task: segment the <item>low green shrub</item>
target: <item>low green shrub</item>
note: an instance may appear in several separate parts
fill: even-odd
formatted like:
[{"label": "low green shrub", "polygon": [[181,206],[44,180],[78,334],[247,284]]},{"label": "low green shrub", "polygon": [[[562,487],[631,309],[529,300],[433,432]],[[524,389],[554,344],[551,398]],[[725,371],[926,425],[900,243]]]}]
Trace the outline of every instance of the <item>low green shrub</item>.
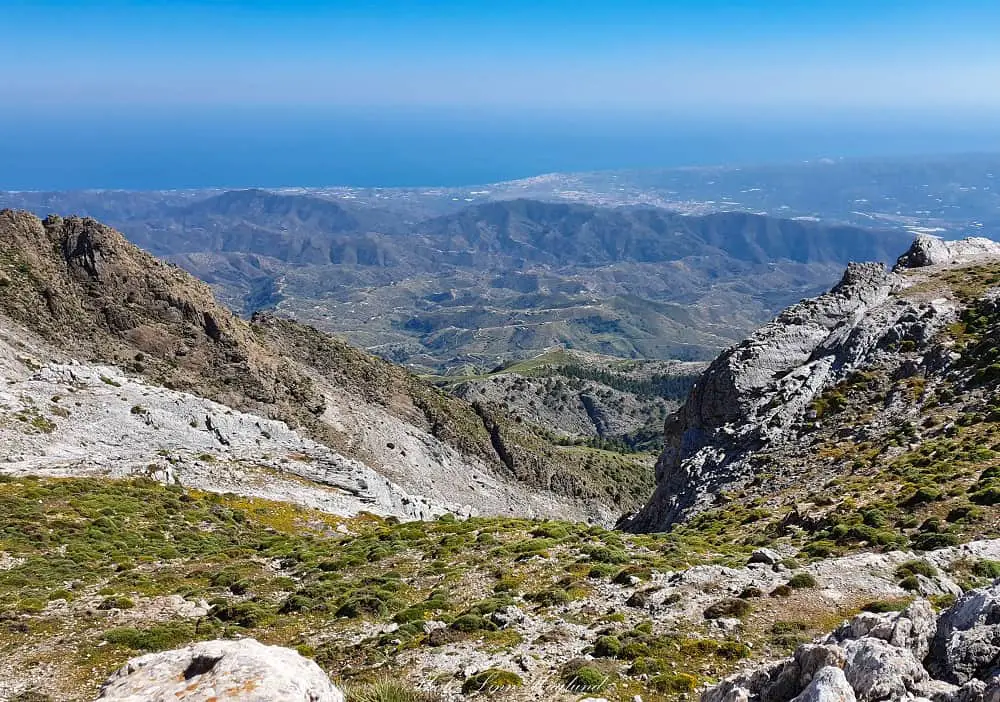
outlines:
[{"label": "low green shrub", "polygon": [[685,693],[691,693],[697,688],[698,682],[695,676],[685,673],[664,673],[654,676],[649,682],[649,687],[658,692],[678,694]]},{"label": "low green shrub", "polygon": [[606,658],[618,658],[622,652],[622,643],[620,639],[614,636],[599,636],[595,642],[593,654],[595,657]]},{"label": "low green shrub", "polygon": [[740,618],[745,616],[752,611],[752,606],[748,601],[738,598],[728,598],[714,603],[704,610],[703,616],[707,619],[734,618]]},{"label": "low green shrub", "polygon": [[801,572],[793,575],[787,582],[787,586],[793,589],[801,589],[814,588],[818,586],[818,583],[814,576],[807,572]]},{"label": "low green shrub", "polygon": [[491,668],[475,674],[466,679],[462,686],[462,693],[467,694],[479,692],[492,693],[508,688],[520,687],[524,684],[521,677],[515,673],[501,669]]}]

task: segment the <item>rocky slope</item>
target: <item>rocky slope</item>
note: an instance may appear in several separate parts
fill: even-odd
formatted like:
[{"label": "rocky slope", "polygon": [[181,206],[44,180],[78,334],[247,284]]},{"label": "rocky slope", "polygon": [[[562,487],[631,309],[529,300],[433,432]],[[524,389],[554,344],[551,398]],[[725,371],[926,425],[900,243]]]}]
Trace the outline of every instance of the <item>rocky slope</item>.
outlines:
[{"label": "rocky slope", "polygon": [[[850,472],[879,472],[902,453],[897,432],[904,426],[911,449],[938,437],[954,438],[957,433],[973,434],[952,424],[958,416],[984,399],[976,388],[984,378],[976,373],[984,349],[974,343],[990,333],[982,327],[970,335],[962,326],[986,313],[985,327],[992,323],[992,294],[1000,253],[1000,245],[983,238],[950,243],[921,236],[891,272],[878,264],[851,264],[840,283],[827,294],[792,307],[715,360],[696,383],[684,406],[666,421],[666,447],[657,465],[657,490],[650,503],[626,524],[630,529],[644,531],[664,529],[741,490],[756,496],[788,488],[785,504],[793,504],[809,486],[817,487],[852,466]],[[836,450],[850,441],[873,450],[863,468],[858,462],[860,451]]]},{"label": "rocky slope", "polygon": [[659,450],[664,417],[678,407],[705,364],[664,361],[632,361],[562,349],[555,349],[539,356],[483,375],[442,377],[437,382],[457,396],[472,402],[499,408],[505,407],[527,421],[550,430],[558,441],[620,447],[640,451]]},{"label": "rocky slope", "polygon": [[[610,467],[634,488],[625,492],[618,483],[579,466],[580,453],[552,446],[532,428],[501,412],[486,412],[430,386],[404,371],[294,322],[263,316],[247,324],[216,302],[208,287],[178,268],[163,263],[126,242],[120,234],[90,219],[51,217],[43,222],[26,213],[0,212],[0,318],[13,345],[25,331],[38,336],[42,361],[55,358],[116,366],[154,386],[202,397],[240,411],[283,422],[302,435],[329,448],[343,458],[389,478],[409,494],[423,495],[427,503],[489,513],[546,514],[610,520],[621,505],[641,501],[649,469],[594,452],[592,464]],[[32,381],[22,363],[15,382]],[[36,441],[37,452],[60,453]],[[638,470],[636,479],[624,479],[624,474]],[[15,456],[19,466],[33,459]]]},{"label": "rocky slope", "polygon": [[[802,643],[823,635],[861,610],[901,609],[917,594],[944,609],[964,589],[979,587],[1000,570],[1000,539],[975,541],[925,552],[863,548],[836,558],[811,558],[783,539],[773,539],[773,551],[739,543],[741,526],[723,530],[715,544],[710,527],[680,528],[670,535],[629,535],[576,523],[498,518],[400,523],[368,516],[342,518],[286,503],[192,490],[145,480],[2,478],[0,482],[0,652],[0,698],[91,702],[109,676],[138,654],[181,649],[197,641],[253,637],[267,644],[291,647],[316,661],[352,702],[368,700],[363,691],[389,678],[400,689],[399,699],[439,702],[482,698],[525,701],[577,702],[585,695],[615,702],[680,700],[730,674],[782,659]],[[181,652],[147,660],[169,663],[188,655]]]},{"label": "rocky slope", "polygon": [[245,413],[191,394],[152,385],[113,366],[85,364],[64,357],[23,329],[0,324],[0,376],[6,382],[0,390],[0,469],[3,475],[96,476],[117,478],[140,475],[193,488],[277,499],[344,516],[364,511],[407,519],[427,519],[451,510],[460,511],[460,505],[433,502],[411,494],[372,469],[290,429],[284,422]]}]

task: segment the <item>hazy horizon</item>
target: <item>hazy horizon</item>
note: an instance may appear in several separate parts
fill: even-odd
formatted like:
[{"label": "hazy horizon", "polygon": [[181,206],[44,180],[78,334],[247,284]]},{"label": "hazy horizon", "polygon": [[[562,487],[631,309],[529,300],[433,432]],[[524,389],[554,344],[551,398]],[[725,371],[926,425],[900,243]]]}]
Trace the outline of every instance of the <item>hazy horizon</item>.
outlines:
[{"label": "hazy horizon", "polygon": [[828,157],[870,157],[1000,150],[1000,4],[981,0],[833,1],[639,0],[484,4],[463,2],[246,1],[10,0],[4,4],[5,41],[0,46],[5,111],[0,117],[0,189],[231,187],[292,185],[429,186],[492,182],[556,171],[792,161]]}]

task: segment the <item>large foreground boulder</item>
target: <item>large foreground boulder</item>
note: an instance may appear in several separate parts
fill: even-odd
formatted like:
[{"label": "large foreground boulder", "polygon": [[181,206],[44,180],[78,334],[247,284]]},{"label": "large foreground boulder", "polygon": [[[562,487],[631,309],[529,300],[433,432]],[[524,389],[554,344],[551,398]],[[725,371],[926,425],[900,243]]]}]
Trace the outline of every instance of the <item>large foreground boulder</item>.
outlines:
[{"label": "large foreground boulder", "polygon": [[344,696],[330,681],[316,663],[287,648],[263,645],[254,639],[203,641],[180,649],[149,654],[132,659],[110,677],[103,686],[99,698],[100,702],[222,702],[238,700],[242,702],[344,702]]},{"label": "large foreground boulder", "polygon": [[928,667],[935,676],[952,683],[962,685],[973,679],[987,680],[1000,674],[1000,586],[995,584],[992,588],[972,590],[964,595],[940,617],[929,660]]}]

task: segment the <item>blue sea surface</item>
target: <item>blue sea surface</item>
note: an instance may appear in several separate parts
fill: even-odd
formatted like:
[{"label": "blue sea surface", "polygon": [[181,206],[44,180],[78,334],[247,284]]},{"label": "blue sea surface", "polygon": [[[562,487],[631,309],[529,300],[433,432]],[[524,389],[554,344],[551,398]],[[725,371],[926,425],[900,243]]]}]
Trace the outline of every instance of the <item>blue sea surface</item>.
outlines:
[{"label": "blue sea surface", "polygon": [[996,122],[870,121],[818,116],[788,119],[744,115],[704,118],[649,114],[360,109],[199,108],[162,110],[125,108],[65,110],[0,114],[0,190],[52,190],[97,188],[162,189],[195,187],[298,186],[447,186],[486,183],[546,173],[625,168],[655,168],[693,165],[774,163],[826,157],[883,156],[1000,150],[1000,128]]}]

